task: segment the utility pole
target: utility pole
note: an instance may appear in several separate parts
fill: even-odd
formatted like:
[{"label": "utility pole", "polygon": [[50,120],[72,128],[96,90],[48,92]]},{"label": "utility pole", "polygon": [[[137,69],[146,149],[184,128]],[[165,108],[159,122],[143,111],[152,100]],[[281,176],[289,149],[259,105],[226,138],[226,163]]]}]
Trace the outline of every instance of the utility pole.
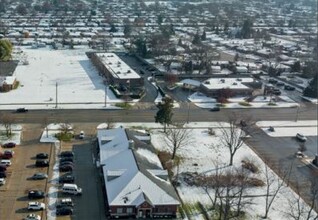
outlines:
[{"label": "utility pole", "polygon": [[104,107],[107,107],[107,85],[105,85],[105,94]]},{"label": "utility pole", "polygon": [[59,107],[58,106],[58,84],[56,81],[56,101],[55,105],[56,103],[55,108]]},{"label": "utility pole", "polygon": [[190,98],[189,100],[190,94],[190,88],[187,89],[189,89],[188,92],[188,104],[187,117],[187,125],[189,123],[190,109]]}]

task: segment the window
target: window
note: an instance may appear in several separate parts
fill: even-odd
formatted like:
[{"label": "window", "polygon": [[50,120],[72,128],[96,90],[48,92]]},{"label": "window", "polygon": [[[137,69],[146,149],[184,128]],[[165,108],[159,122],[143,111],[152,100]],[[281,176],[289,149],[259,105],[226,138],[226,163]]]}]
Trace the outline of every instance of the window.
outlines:
[{"label": "window", "polygon": [[117,213],[119,214],[123,213],[123,208],[117,208]]},{"label": "window", "polygon": [[133,211],[133,209],[131,208],[127,208],[127,213],[132,213]]}]

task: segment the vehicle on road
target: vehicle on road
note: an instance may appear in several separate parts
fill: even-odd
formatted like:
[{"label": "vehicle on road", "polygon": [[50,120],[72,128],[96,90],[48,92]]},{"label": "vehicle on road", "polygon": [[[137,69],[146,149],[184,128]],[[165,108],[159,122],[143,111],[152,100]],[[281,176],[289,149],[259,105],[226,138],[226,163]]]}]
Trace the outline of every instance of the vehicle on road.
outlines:
[{"label": "vehicle on road", "polygon": [[59,166],[59,171],[62,172],[67,172],[75,170],[73,169],[75,168],[71,165],[62,165],[64,166]]},{"label": "vehicle on road", "polygon": [[59,183],[73,183],[75,182],[75,178],[74,175],[70,174],[65,174],[67,175],[60,176],[59,179]]},{"label": "vehicle on road", "polygon": [[216,107],[211,108],[210,111],[215,112],[216,111],[220,111],[220,107],[214,106]]},{"label": "vehicle on road", "polygon": [[82,193],[82,189],[75,184],[70,184],[66,183],[64,184],[63,184],[62,188],[62,192],[68,194],[77,195],[81,195]]},{"label": "vehicle on road", "polygon": [[16,109],[16,112],[19,113],[23,113],[28,112],[28,109],[24,108],[20,108]]},{"label": "vehicle on road", "polygon": [[85,134],[84,131],[80,131],[79,137],[80,139],[84,139],[85,138]]},{"label": "vehicle on road", "polygon": [[48,175],[44,173],[36,173],[30,178],[34,180],[40,180],[49,178],[48,177]]},{"label": "vehicle on road", "polygon": [[58,201],[57,200],[56,206],[57,208],[66,207],[74,207],[74,204],[71,198],[64,198],[62,199]]},{"label": "vehicle on road", "polygon": [[41,220],[41,219],[40,215],[37,215],[32,213],[32,214],[27,215],[26,219],[25,217],[24,220]]},{"label": "vehicle on road", "polygon": [[74,153],[71,151],[64,151],[60,153],[60,157],[74,157]]},{"label": "vehicle on road", "polygon": [[303,134],[299,133],[297,133],[296,136],[297,140],[302,141],[300,142],[304,142],[308,140],[307,139]]},{"label": "vehicle on road", "polygon": [[36,202],[29,202],[28,205],[27,209],[30,210],[43,210],[45,209],[45,205],[44,203]]},{"label": "vehicle on road", "polygon": [[36,160],[35,165],[37,167],[48,167],[49,165],[49,161],[47,160]]},{"label": "vehicle on road", "polygon": [[69,207],[66,206],[66,207],[57,208],[56,210],[56,214],[57,216],[66,215],[72,215],[73,213],[73,208]]},{"label": "vehicle on road", "polygon": [[37,155],[36,153],[36,158],[39,159],[46,159],[50,156],[46,153],[38,153]]},{"label": "vehicle on road", "polygon": [[5,178],[0,178],[0,186],[4,185],[6,181]]},{"label": "vehicle on road", "polygon": [[45,197],[45,193],[43,191],[35,190],[31,190],[33,191],[29,191],[28,196],[29,199],[38,199],[43,198]]},{"label": "vehicle on road", "polygon": [[3,146],[1,147],[6,148],[12,148],[16,147],[16,143],[14,142],[7,142],[1,145]]}]

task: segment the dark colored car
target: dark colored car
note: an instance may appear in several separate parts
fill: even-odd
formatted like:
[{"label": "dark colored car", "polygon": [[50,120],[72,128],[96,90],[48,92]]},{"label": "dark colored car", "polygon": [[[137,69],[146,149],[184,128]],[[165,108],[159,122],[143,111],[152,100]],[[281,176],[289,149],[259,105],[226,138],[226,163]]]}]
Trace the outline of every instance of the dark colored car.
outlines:
[{"label": "dark colored car", "polygon": [[46,153],[38,153],[36,156],[37,159],[47,159],[49,155]]},{"label": "dark colored car", "polygon": [[70,174],[65,174],[67,175],[64,175],[60,177],[59,178],[59,183],[73,183],[75,182],[75,178],[74,175]]},{"label": "dark colored car", "polygon": [[5,143],[1,146],[4,148],[11,148],[16,147],[16,143],[12,142],[9,142]]},{"label": "dark colored car", "polygon": [[11,159],[13,156],[14,152],[12,151],[7,151],[9,150],[5,151],[2,153],[0,153],[0,158],[3,159]]},{"label": "dark colored car", "polygon": [[74,163],[70,161],[62,161],[64,162],[60,162],[59,166],[60,164],[60,166],[69,165],[74,166]]},{"label": "dark colored car", "polygon": [[35,166],[40,167],[48,167],[49,165],[49,161],[45,160],[38,160],[35,162]]},{"label": "dark colored car", "polygon": [[28,109],[24,108],[20,108],[16,109],[16,112],[19,113],[23,113],[28,112]]},{"label": "dark colored car", "polygon": [[59,166],[59,171],[64,172],[73,171],[74,167],[71,165],[62,165],[64,166]]},{"label": "dark colored car", "polygon": [[3,172],[7,170],[7,167],[3,165],[0,165],[0,172]]},{"label": "dark colored car", "polygon": [[6,178],[7,176],[5,171],[1,171],[0,174],[0,178]]},{"label": "dark colored car", "polygon": [[295,87],[287,85],[285,85],[284,88],[286,90],[291,91],[295,90]]},{"label": "dark colored car", "polygon": [[74,153],[71,151],[64,151],[60,153],[60,157],[74,157]]},{"label": "dark colored car", "polygon": [[60,163],[67,161],[72,162],[74,162],[74,158],[72,157],[64,157],[60,158]]},{"label": "dark colored car", "polygon": [[278,86],[282,86],[286,85],[282,82],[277,82],[276,86],[277,85]]},{"label": "dark colored car", "polygon": [[45,197],[45,193],[43,191],[35,190],[31,190],[33,191],[29,191],[28,196],[29,199],[38,199],[43,198]]},{"label": "dark colored car", "polygon": [[34,180],[40,180],[49,178],[48,177],[48,175],[44,173],[36,173],[30,178]]},{"label": "dark colored car", "polygon": [[281,91],[278,89],[274,89],[272,93],[275,95],[281,95]]},{"label": "dark colored car", "polygon": [[220,107],[216,107],[218,106],[211,108],[210,111],[220,111]]},{"label": "dark colored car", "polygon": [[56,211],[56,215],[72,215],[73,213],[73,209],[70,207],[60,207],[62,208],[57,208]]}]

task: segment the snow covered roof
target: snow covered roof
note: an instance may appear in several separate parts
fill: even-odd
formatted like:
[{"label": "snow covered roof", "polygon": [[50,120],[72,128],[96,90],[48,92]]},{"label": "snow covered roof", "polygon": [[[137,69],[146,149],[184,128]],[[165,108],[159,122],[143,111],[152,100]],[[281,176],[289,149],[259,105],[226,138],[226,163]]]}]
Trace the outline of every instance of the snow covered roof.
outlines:
[{"label": "snow covered roof", "polygon": [[252,79],[254,78],[248,77],[244,78],[211,78],[204,81],[201,85],[207,88],[208,89],[223,89],[227,88],[234,89],[246,89],[250,88],[242,83],[247,83],[255,81]]},{"label": "snow covered roof", "polygon": [[113,76],[113,77],[121,79],[136,79],[140,78],[139,74],[138,74],[123,61],[114,53],[96,53],[96,54],[103,63],[108,70]]},{"label": "snow covered roof", "polygon": [[178,197],[167,177],[167,172],[163,169],[159,160],[153,148],[145,143],[140,141],[122,127],[112,129],[98,129],[97,135],[100,148],[100,163],[103,168],[104,177],[109,206],[138,206],[144,202],[147,202],[151,205],[179,205]]}]

